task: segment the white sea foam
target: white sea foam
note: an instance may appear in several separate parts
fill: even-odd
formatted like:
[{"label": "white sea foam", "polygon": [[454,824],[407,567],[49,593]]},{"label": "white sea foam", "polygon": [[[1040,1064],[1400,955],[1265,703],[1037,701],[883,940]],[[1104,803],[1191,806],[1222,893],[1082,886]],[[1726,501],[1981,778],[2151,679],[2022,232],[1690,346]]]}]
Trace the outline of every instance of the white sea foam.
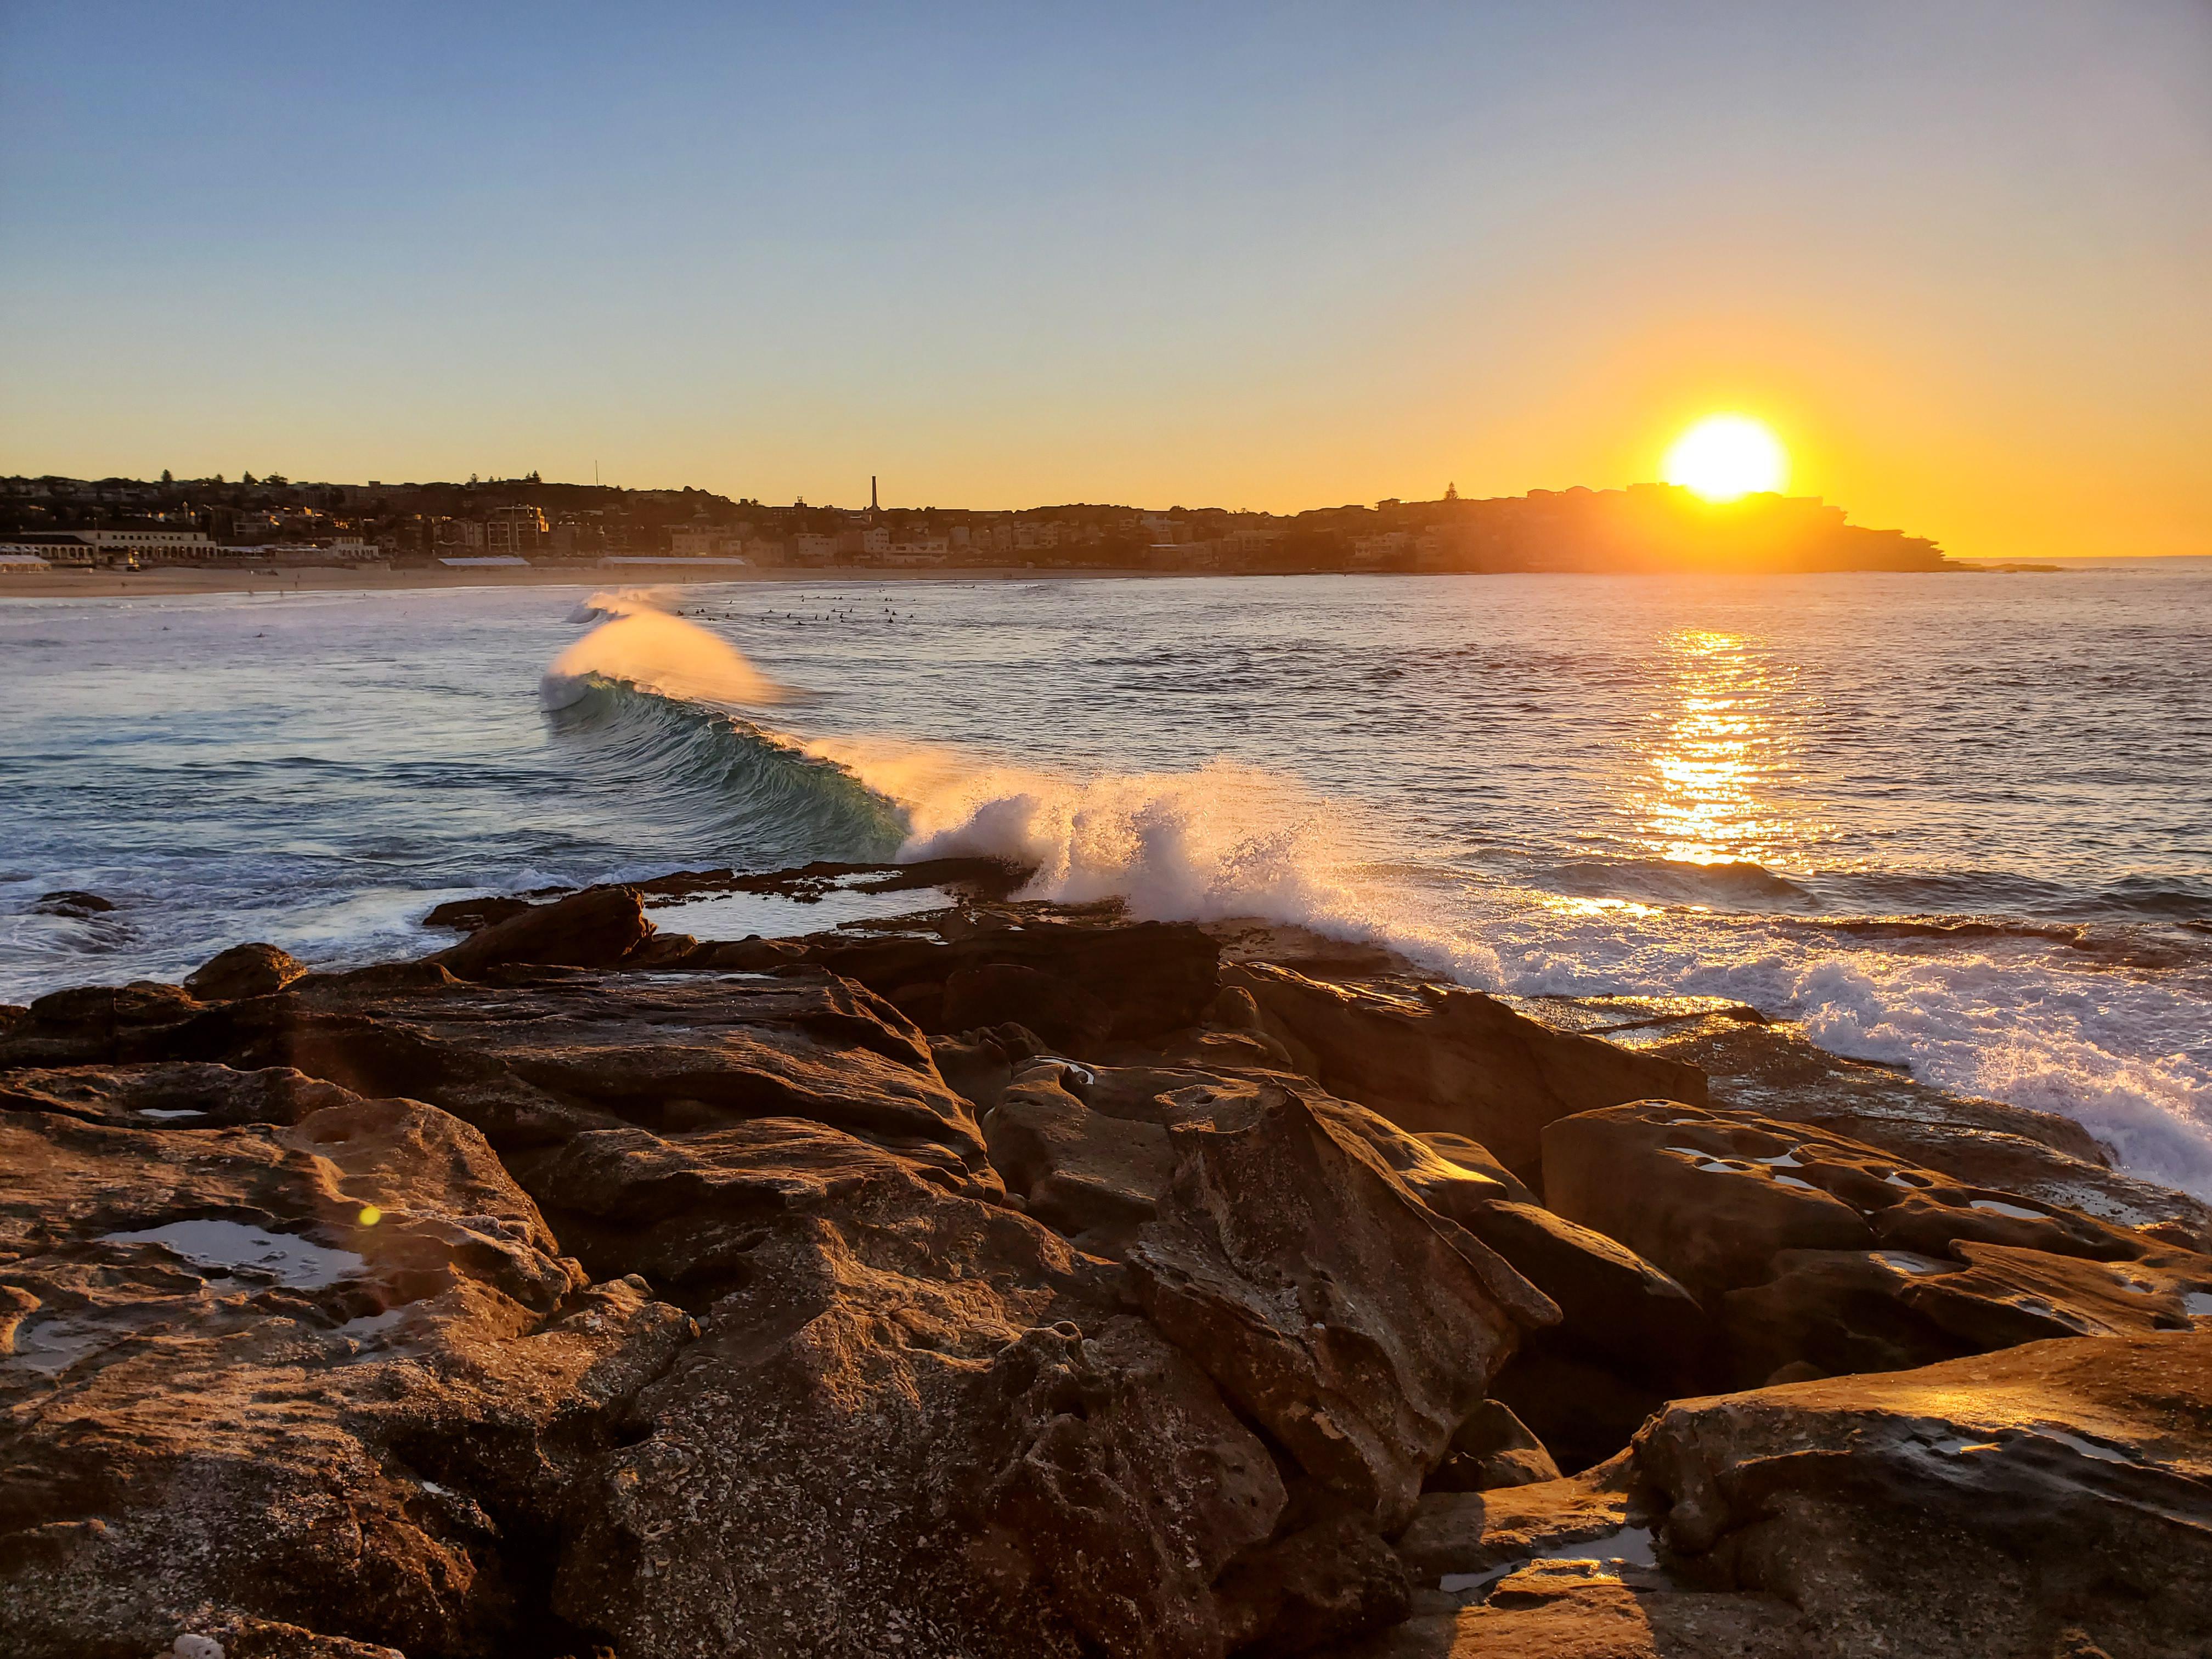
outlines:
[{"label": "white sea foam", "polygon": [[1021,896],[1075,903],[1116,897],[1139,919],[1199,921],[1246,917],[1301,925],[1342,939],[1384,942],[1419,953],[1441,972],[1473,981],[1498,977],[1498,960],[1479,939],[1430,926],[1358,876],[1359,859],[1340,811],[1291,777],[1222,760],[1189,771],[1063,775],[985,760],[947,747],[872,736],[811,738],[809,750],[840,763],[902,809],[911,828],[901,860],[949,856],[995,856],[1030,865],[1037,872]]},{"label": "white sea foam", "polygon": [[1564,906],[1547,894],[1494,892],[1450,896],[1472,913],[1465,925],[1494,947],[1503,971],[1469,982],[1523,995],[1668,994],[1722,997],[1800,1020],[1812,1042],[1849,1058],[1904,1066],[1920,1081],[1954,1091],[2075,1117],[2112,1149],[2122,1168],[2212,1198],[2212,1055],[2204,1049],[2203,992],[2159,976],[2115,973],[2043,939],[1998,939],[1982,948],[1889,948],[1860,940],[1847,946],[1753,917]]},{"label": "white sea foam", "polygon": [[1392,879],[1363,860],[1339,809],[1284,775],[1221,761],[1190,772],[1059,776],[895,739],[841,738],[808,744],[902,805],[914,830],[900,856],[997,855],[1034,864],[1039,872],[1025,896],[1073,902],[1118,896],[1139,917],[1202,921],[1251,915],[1392,945],[1436,971],[1474,987],[1523,994],[1664,994],[1721,997],[1802,1020],[1812,1041],[1844,1056],[1900,1065],[1935,1086],[2075,1116],[2112,1147],[2124,1167],[2212,1197],[2212,1068],[2185,1050],[2200,1039],[2201,1000],[2179,988],[2094,970],[2040,939],[2002,939],[1989,951],[1893,951],[1789,933],[1755,918],[1642,908],[1562,906],[1553,896]]}]

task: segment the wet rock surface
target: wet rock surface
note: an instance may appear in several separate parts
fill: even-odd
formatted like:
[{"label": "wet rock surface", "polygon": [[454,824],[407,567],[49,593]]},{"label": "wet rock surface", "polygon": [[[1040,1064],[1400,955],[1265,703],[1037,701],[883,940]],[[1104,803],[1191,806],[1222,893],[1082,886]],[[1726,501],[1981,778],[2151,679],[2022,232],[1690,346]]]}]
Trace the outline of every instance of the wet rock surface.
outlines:
[{"label": "wet rock surface", "polygon": [[[2119,1176],[2070,1124],[1875,1081],[1834,1089],[1784,1034],[1756,1110],[1741,1081],[1709,1090],[1697,1053],[1740,1080],[1754,1019],[1664,1016],[1611,1042],[1422,978],[1389,953],[1256,924],[1195,927],[1011,901],[1019,872],[952,860],[933,866],[690,872],[657,883],[441,907],[462,939],[427,960],[318,974],[264,945],[227,951],[185,981],[64,991],[0,1018],[0,1648],[27,1656],[253,1656],[1197,1655],[2129,1656],[2197,1651],[2208,1644],[2212,1277],[2194,1200]],[[647,908],[717,891],[811,897],[927,888],[951,907],[790,939],[700,940],[655,929]]]},{"label": "wet rock surface", "polygon": [[1545,1123],[1575,1113],[1645,1097],[1704,1102],[1706,1080],[1697,1067],[1545,1025],[1480,993],[1427,984],[1381,986],[1324,982],[1261,962],[1231,969],[1232,981],[1249,990],[1273,1034],[1333,1093],[1368,1105],[1407,1129],[1455,1133],[1481,1144],[1524,1182],[1540,1163],[1540,1137]]},{"label": "wet rock surface", "polygon": [[2212,1636],[2212,1332],[2046,1342],[1914,1370],[1812,1382],[1671,1406],[1638,1436],[1634,1462],[1662,1547],[1683,1573],[1712,1587],[1757,1589],[1783,1596],[1826,1632],[1828,1650],[1840,1656],[2105,1653],[2115,1658],[2208,1651]]}]

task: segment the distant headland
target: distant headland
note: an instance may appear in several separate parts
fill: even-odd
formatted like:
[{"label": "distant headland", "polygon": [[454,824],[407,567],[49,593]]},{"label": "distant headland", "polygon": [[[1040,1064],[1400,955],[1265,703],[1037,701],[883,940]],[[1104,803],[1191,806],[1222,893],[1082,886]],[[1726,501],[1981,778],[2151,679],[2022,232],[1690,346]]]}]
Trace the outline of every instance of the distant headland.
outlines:
[{"label": "distant headland", "polygon": [[441,571],[675,565],[705,576],[780,569],[990,568],[1242,573],[1774,572],[1960,570],[1929,539],[1849,524],[1844,509],[1814,499],[1759,494],[1716,504],[1673,485],[1549,490],[1485,499],[1388,500],[1280,514],[1204,507],[1070,504],[1011,510],[881,507],[847,507],[797,502],[781,507],[692,488],[641,489],[546,482],[538,476],[459,483],[296,483],[280,476],[180,480],[165,473],[156,481],[15,477],[0,479],[0,568],[302,568],[335,566]]}]

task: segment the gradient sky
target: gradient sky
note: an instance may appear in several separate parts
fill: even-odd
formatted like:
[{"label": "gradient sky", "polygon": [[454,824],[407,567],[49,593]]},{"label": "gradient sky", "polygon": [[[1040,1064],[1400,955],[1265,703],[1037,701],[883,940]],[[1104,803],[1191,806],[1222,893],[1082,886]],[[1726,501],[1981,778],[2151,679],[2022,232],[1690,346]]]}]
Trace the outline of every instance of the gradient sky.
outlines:
[{"label": "gradient sky", "polygon": [[1079,500],[1271,508],[1649,479],[1678,429],[1716,407],[1765,417],[1793,450],[1793,486],[1972,556],[2212,552],[2212,4],[2204,0],[1765,0],[1759,3],[948,7],[0,3],[0,471],[407,479],[520,473],[646,486],[690,483],[769,501],[862,501],[873,471],[888,502],[998,507]]}]

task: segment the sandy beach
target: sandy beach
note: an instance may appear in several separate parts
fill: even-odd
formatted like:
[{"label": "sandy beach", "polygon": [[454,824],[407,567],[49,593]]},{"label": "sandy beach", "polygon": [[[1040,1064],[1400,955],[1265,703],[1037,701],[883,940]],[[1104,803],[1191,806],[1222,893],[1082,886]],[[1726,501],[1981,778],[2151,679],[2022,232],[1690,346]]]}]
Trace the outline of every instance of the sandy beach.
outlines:
[{"label": "sandy beach", "polygon": [[137,571],[58,569],[12,574],[0,580],[0,599],[62,599],[159,598],[235,592],[260,594],[528,586],[687,585],[742,581],[821,583],[1075,580],[1219,574],[1104,568],[798,567],[705,567],[696,571],[673,561],[665,562],[453,569],[307,568],[271,574],[265,571],[161,568]]}]

